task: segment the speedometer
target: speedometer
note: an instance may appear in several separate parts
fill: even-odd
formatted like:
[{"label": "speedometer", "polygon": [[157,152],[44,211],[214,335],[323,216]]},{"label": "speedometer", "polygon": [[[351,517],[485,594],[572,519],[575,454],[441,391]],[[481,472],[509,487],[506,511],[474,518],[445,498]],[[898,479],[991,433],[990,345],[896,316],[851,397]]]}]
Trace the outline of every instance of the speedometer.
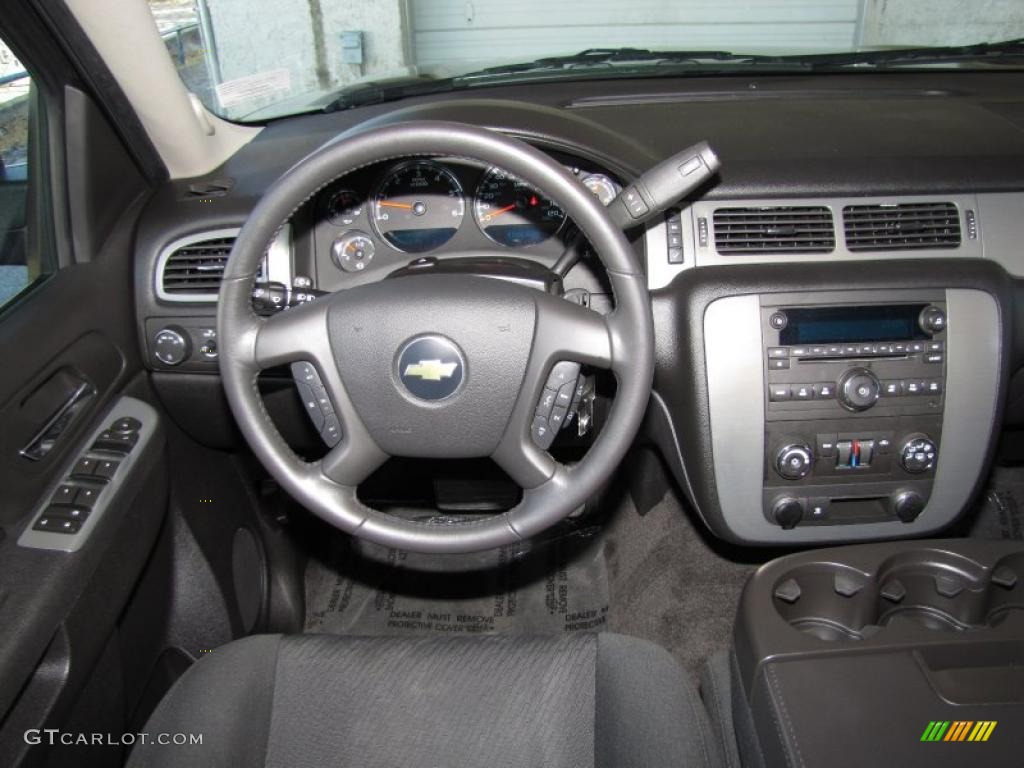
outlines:
[{"label": "speedometer", "polygon": [[541,242],[558,232],[566,218],[565,212],[553,201],[525,182],[498,168],[490,168],[479,183],[474,204],[474,212],[477,222],[484,234],[496,243],[512,247],[533,245]]},{"label": "speedometer", "polygon": [[434,162],[418,160],[403,164],[393,169],[380,186],[373,203],[373,218],[378,234],[396,249],[406,252],[421,253],[437,248],[450,240],[456,233],[464,217],[465,203],[460,184],[451,172]]}]

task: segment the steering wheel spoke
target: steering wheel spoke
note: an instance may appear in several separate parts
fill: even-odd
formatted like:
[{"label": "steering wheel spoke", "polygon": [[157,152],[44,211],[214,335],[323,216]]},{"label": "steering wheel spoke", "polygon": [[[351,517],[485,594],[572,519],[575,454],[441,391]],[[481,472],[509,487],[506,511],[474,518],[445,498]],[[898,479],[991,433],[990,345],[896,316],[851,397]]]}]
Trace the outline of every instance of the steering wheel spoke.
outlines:
[{"label": "steering wheel spoke", "polygon": [[322,371],[328,362],[333,365],[327,328],[327,301],[321,300],[307,303],[278,313],[257,322],[254,346],[254,362],[260,370],[302,360],[314,361]]},{"label": "steering wheel spoke", "polygon": [[537,300],[537,324],[534,338],[533,357],[545,374],[553,364],[560,361],[570,361],[605,369],[613,368],[613,353],[611,328],[604,316],[592,310],[561,298],[542,293]]}]

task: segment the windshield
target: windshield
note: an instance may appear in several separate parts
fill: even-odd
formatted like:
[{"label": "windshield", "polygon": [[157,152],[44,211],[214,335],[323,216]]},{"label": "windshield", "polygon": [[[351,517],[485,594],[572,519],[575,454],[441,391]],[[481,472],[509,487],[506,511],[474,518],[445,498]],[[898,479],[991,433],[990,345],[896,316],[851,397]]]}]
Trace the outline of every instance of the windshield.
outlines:
[{"label": "windshield", "polygon": [[[1024,4],[1018,0],[990,0],[980,4],[957,0],[790,0],[783,2],[740,0],[640,0],[624,3],[519,0],[515,5],[489,0],[149,0],[153,15],[185,84],[215,114],[237,121],[257,121],[317,109],[332,109],[426,92],[542,79],[676,76],[686,74],[857,69],[924,67],[990,68],[1024,66]],[[1011,44],[992,48],[979,45],[1009,40]]]}]

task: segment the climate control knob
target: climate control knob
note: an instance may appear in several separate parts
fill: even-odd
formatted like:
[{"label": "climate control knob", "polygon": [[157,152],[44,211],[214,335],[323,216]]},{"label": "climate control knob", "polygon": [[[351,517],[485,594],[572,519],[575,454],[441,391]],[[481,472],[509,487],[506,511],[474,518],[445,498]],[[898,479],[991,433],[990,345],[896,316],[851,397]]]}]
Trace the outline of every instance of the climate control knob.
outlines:
[{"label": "climate control knob", "polygon": [[901,467],[908,473],[917,474],[925,472],[934,467],[937,454],[937,448],[934,442],[927,436],[923,434],[915,434],[907,437],[901,446],[899,459]]},{"label": "climate control knob", "polygon": [[776,454],[775,468],[779,475],[788,480],[800,480],[809,474],[813,466],[813,454],[810,447],[803,443],[786,444]]},{"label": "climate control knob", "polygon": [[176,326],[169,326],[158,331],[153,338],[153,354],[161,362],[169,366],[176,366],[188,359],[191,352],[191,344],[187,332]]},{"label": "climate control knob", "polygon": [[910,523],[914,521],[924,509],[925,503],[921,496],[917,493],[913,491],[900,491],[895,494],[891,501],[892,510],[898,519],[905,523]]},{"label": "climate control knob", "polygon": [[802,520],[804,513],[804,506],[799,500],[788,497],[783,497],[776,502],[772,508],[772,516],[775,522],[784,529],[788,530],[793,528]]},{"label": "climate control knob", "polygon": [[879,398],[881,390],[881,386],[877,377],[870,370],[863,368],[855,368],[847,371],[839,381],[837,392],[840,403],[850,411],[863,411],[873,406]]}]

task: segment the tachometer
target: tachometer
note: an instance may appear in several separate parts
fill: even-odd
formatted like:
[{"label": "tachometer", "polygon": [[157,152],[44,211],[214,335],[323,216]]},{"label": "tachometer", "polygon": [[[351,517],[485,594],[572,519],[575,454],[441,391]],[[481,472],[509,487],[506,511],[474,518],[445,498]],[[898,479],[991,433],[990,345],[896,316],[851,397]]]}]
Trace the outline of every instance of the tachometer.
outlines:
[{"label": "tachometer", "polygon": [[412,161],[396,167],[382,183],[374,199],[373,208],[374,223],[379,235],[398,250],[416,253],[430,251],[449,241],[456,233],[464,217],[465,203],[460,184],[452,173],[436,163],[429,161]]},{"label": "tachometer", "polygon": [[499,168],[490,168],[478,185],[474,206],[475,217],[483,233],[496,243],[512,247],[533,245],[542,242],[559,231],[567,216],[560,206],[531,186]]}]

